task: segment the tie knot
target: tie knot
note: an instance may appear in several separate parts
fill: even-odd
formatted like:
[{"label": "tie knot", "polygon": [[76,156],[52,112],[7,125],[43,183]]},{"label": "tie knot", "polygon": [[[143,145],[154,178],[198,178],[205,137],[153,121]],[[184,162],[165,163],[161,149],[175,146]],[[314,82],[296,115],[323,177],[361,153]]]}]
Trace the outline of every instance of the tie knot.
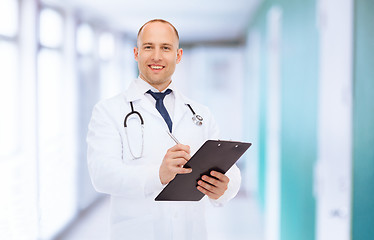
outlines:
[{"label": "tie knot", "polygon": [[171,93],[172,91],[171,89],[167,89],[166,91],[162,93],[160,92],[153,92],[150,90],[147,91],[147,93],[151,94],[153,98],[157,101],[158,100],[163,100],[165,96]]}]

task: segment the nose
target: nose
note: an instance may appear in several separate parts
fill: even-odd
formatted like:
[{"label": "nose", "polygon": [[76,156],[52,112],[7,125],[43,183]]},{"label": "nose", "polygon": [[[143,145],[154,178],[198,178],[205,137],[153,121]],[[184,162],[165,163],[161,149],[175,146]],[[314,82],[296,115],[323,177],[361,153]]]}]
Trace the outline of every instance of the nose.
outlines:
[{"label": "nose", "polygon": [[157,61],[161,60],[162,58],[162,51],[160,49],[156,48],[153,52],[152,56],[152,60]]}]

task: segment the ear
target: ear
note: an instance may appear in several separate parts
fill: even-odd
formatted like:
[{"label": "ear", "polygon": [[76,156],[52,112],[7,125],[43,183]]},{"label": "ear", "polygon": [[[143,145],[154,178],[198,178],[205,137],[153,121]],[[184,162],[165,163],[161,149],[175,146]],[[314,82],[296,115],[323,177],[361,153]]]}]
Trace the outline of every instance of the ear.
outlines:
[{"label": "ear", "polygon": [[177,57],[176,62],[177,64],[181,61],[183,53],[183,49],[181,48],[180,47],[177,51]]},{"label": "ear", "polygon": [[134,47],[134,57],[137,62],[138,60],[138,48],[136,47]]}]

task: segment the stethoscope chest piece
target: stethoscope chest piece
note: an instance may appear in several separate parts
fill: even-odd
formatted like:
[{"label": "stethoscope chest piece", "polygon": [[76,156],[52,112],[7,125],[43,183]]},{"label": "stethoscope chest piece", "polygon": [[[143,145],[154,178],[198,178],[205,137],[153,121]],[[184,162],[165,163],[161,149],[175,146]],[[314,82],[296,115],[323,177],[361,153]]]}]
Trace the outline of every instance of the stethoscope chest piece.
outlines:
[{"label": "stethoscope chest piece", "polygon": [[186,104],[189,108],[191,111],[193,115],[192,119],[195,124],[199,126],[201,126],[203,122],[203,118],[199,115],[196,114],[190,105],[191,104]]},{"label": "stethoscope chest piece", "polygon": [[192,118],[193,121],[196,125],[201,126],[202,124],[203,119],[200,115],[194,114]]}]

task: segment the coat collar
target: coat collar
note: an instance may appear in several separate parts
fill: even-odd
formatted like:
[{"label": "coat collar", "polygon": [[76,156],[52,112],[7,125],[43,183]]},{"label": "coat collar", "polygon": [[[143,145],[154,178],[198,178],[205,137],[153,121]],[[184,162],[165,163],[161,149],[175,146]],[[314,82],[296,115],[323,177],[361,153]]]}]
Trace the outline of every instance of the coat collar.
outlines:
[{"label": "coat collar", "polygon": [[[157,110],[145,96],[142,90],[136,82],[138,80],[142,80],[138,78],[130,83],[128,89],[124,93],[124,98],[127,103],[131,102],[135,102],[139,101],[138,105],[139,104],[141,108],[157,117],[162,118]],[[183,117],[189,110],[186,104],[191,102],[183,94],[178,91],[173,84],[172,89],[175,97],[174,112],[173,125],[173,129],[178,126],[179,122],[181,121]],[[167,127],[166,123],[165,124]]]},{"label": "coat collar", "polygon": [[135,80],[131,82],[127,90],[125,91],[124,96],[126,101],[129,102],[134,102],[134,101],[142,99],[144,96],[144,95],[139,88],[135,82]]}]

